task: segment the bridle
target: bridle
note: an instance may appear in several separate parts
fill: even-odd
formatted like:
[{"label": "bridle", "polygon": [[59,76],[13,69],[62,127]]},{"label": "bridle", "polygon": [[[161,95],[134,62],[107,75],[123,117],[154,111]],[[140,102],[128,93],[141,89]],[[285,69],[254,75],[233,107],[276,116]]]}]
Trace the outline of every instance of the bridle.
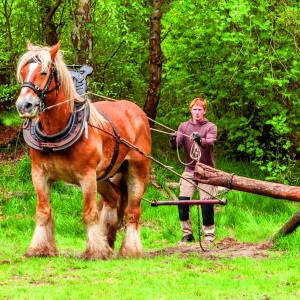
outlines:
[{"label": "bridle", "polygon": [[[39,107],[39,111],[40,113],[44,111],[45,109],[45,105],[44,101],[47,95],[54,91],[58,91],[60,87],[60,83],[58,79],[57,69],[56,69],[55,65],[52,61],[51,64],[51,71],[47,81],[45,85],[44,89],[42,89],[38,86],[32,82],[28,81],[29,82],[23,82],[21,89],[24,87],[28,87],[29,88],[38,96],[40,100]],[[55,83],[55,87],[49,90],[49,88],[53,79],[54,79]],[[38,62],[37,59],[32,59],[27,62],[27,64],[34,63]]]}]

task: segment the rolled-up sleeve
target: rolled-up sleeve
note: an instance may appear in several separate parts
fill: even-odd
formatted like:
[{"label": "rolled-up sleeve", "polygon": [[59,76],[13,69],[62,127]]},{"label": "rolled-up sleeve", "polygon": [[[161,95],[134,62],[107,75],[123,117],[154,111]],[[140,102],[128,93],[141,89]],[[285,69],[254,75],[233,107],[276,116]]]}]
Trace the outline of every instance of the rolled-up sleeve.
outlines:
[{"label": "rolled-up sleeve", "polygon": [[217,126],[213,124],[211,124],[213,125],[209,128],[205,137],[202,137],[201,142],[201,146],[205,147],[208,146],[213,146],[215,143],[217,139]]},{"label": "rolled-up sleeve", "polygon": [[179,125],[177,132],[177,137],[176,141],[178,146],[178,148],[182,147],[184,143],[184,135],[187,134],[183,131],[185,131],[184,128],[183,123]]}]

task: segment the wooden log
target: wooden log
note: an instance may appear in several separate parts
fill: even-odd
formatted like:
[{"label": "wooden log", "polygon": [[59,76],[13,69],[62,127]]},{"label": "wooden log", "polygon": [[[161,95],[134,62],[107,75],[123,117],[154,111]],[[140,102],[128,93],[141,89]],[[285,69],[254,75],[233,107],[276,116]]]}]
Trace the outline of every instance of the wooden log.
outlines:
[{"label": "wooden log", "polygon": [[192,199],[194,200],[183,200],[185,201],[180,200],[176,201],[178,200],[152,200],[151,202],[151,206],[154,207],[167,205],[165,206],[187,206],[205,204],[213,204],[226,205],[226,201],[222,201],[215,199],[210,199],[196,200]]},{"label": "wooden log", "polygon": [[245,177],[238,176],[233,173],[232,174],[221,171],[201,163],[198,163],[195,168],[194,177],[195,181],[211,185],[222,186],[227,188],[261,195],[268,196],[274,198],[290,200],[291,201],[300,202],[300,187],[296,186],[292,186],[276,183],[253,179]]},{"label": "wooden log", "polygon": [[295,231],[300,224],[300,210],[298,210],[288,221],[288,222],[284,224],[280,230],[275,234],[273,236],[271,239],[271,242],[273,242],[282,236],[285,236]]}]

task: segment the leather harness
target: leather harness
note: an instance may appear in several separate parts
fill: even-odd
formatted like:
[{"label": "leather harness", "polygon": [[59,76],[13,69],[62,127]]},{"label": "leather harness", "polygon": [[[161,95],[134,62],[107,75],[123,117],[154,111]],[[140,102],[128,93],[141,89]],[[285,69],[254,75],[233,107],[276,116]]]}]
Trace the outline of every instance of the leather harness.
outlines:
[{"label": "leather harness", "polygon": [[102,176],[97,178],[97,181],[104,179],[110,172],[115,164],[116,161],[118,157],[119,152],[120,138],[118,131],[115,125],[108,116],[107,114],[102,111],[99,111],[99,112],[110,124],[113,130],[116,143],[115,144],[114,150],[111,161],[108,167],[105,172]]},{"label": "leather harness", "polygon": [[[33,83],[29,81],[27,82],[23,82],[21,88],[26,87],[30,88],[39,98],[40,99],[39,108],[39,112],[43,112],[45,108],[45,102],[44,104],[45,97],[49,94],[54,91],[58,91],[60,87],[60,83],[58,79],[57,72],[57,70],[53,62],[51,64],[51,72],[45,85],[44,89],[41,88]],[[40,63],[39,59],[37,57],[33,59],[32,59],[27,62],[27,64],[34,63]],[[55,87],[50,90],[49,89],[52,81],[53,79],[55,83]]]},{"label": "leather harness", "polygon": [[[24,122],[23,127],[23,134],[25,142],[32,148],[41,151],[51,151],[56,152],[65,150],[77,142],[87,128],[89,119],[90,110],[88,101],[86,101],[82,103],[75,103],[74,111],[70,117],[66,127],[59,133],[52,135],[48,135],[44,133],[41,127],[40,120],[33,120],[29,119]],[[44,112],[44,100],[47,94],[55,90],[59,90],[60,84],[57,78],[57,70],[52,62],[52,69],[44,90],[42,90],[31,82],[24,82],[22,87],[27,87],[33,90],[40,99],[40,112]],[[111,161],[105,172],[101,177],[97,178],[97,181],[105,178],[111,171],[117,160],[119,153],[120,138],[119,133],[115,125],[105,112],[99,110],[99,112],[110,124],[113,130],[113,136],[116,141]],[[80,71],[70,70],[78,94],[83,94],[87,91],[86,76],[92,73],[92,68],[88,66],[83,66]],[[52,90],[49,90],[50,83],[54,78],[56,85]],[[36,62],[36,60],[33,60],[27,63]]]},{"label": "leather harness", "polygon": [[64,150],[74,144],[81,136],[84,130],[89,118],[89,106],[87,102],[79,103],[75,105],[73,114],[71,115],[67,124],[65,128],[60,132],[56,134],[52,135],[47,135],[42,131],[39,119],[34,121],[30,120],[25,121],[23,125],[23,134],[25,142],[32,148],[38,150],[42,151],[49,150],[54,152]]}]

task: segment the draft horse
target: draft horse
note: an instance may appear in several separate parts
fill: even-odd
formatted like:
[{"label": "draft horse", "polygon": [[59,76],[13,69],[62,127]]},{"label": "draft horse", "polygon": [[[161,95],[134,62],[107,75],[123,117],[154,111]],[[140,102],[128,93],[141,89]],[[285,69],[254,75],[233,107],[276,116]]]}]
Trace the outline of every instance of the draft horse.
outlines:
[{"label": "draft horse", "polygon": [[[127,257],[138,257],[142,255],[142,246],[140,238],[140,226],[141,200],[148,180],[150,169],[150,160],[135,150],[122,143],[122,139],[131,143],[148,155],[151,151],[151,137],[148,119],[143,111],[134,103],[124,100],[113,102],[101,101],[93,103],[78,95],[71,76],[63,60],[59,43],[52,47],[42,47],[29,44],[26,53],[20,58],[17,69],[17,77],[22,86],[16,102],[16,106],[20,116],[26,119],[23,131],[25,141],[29,144],[32,163],[32,181],[37,195],[36,224],[31,243],[24,256],[57,256],[57,251],[54,235],[54,223],[50,200],[51,185],[54,181],[59,180],[78,185],[83,192],[83,218],[87,232],[87,248],[82,256],[87,259],[107,259],[112,256],[117,230],[123,219],[127,228],[120,249],[120,255]],[[100,200],[97,204],[97,191],[101,195]]]}]

